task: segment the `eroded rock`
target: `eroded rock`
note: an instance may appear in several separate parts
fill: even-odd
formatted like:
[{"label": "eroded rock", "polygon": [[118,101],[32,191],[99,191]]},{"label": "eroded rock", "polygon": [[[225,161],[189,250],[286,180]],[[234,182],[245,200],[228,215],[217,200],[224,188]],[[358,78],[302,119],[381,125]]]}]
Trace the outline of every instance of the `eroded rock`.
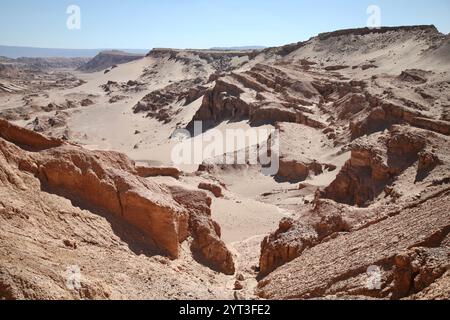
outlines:
[{"label": "eroded rock", "polygon": [[[193,251],[200,251],[206,263],[225,273],[234,273],[234,265],[232,256],[220,238],[220,229],[210,216],[211,199],[203,192],[193,191],[180,187],[174,190],[148,179],[141,178],[138,173],[141,169],[136,168],[134,163],[122,154],[114,152],[89,151],[76,146],[62,143],[7,123],[1,122],[6,130],[1,131],[3,139],[2,150],[12,160],[16,161],[19,168],[35,175],[46,190],[67,198],[88,208],[93,207],[105,210],[139,229],[174,260],[180,255],[180,243],[184,242],[191,235],[193,239]],[[31,149],[41,151],[31,153],[11,145],[10,140],[15,142],[19,141]],[[12,182],[12,173],[6,179]]]},{"label": "eroded rock", "polygon": [[222,189],[219,185],[208,183],[200,183],[198,186],[199,189],[210,191],[212,193],[213,193],[216,198],[220,198],[224,196],[223,195]]},{"label": "eroded rock", "polygon": [[[359,230],[348,233],[317,245],[306,251],[299,257],[276,270],[259,283],[258,293],[261,297],[269,299],[307,299],[330,296],[348,297],[361,296],[380,298],[396,298],[403,297],[408,294],[412,283],[416,284],[419,291],[445,273],[445,266],[448,262],[448,249],[418,249],[418,253],[411,256],[419,263],[414,263],[422,273],[410,275],[411,257],[409,254],[406,259],[395,259],[409,248],[432,247],[438,246],[450,230],[450,216],[447,209],[449,199],[448,195],[442,195],[403,211],[392,217]],[[379,285],[374,285],[371,278],[373,270],[377,270],[375,274]],[[443,206],[434,206],[437,200]],[[392,272],[394,265],[402,266],[396,269]]]}]

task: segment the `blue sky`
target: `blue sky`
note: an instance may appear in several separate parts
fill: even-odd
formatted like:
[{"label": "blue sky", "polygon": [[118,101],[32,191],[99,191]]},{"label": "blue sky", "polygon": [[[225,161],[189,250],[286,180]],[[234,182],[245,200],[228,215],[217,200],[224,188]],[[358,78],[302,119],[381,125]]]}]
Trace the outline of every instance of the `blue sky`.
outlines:
[{"label": "blue sky", "polygon": [[[450,0],[298,0],[69,0],[2,0],[0,7],[0,45],[28,46],[54,48],[132,48],[147,49],[155,47],[192,48],[206,48],[220,46],[239,46],[252,45],[275,46],[304,40],[319,33],[343,28],[364,27],[368,18],[366,11],[368,6],[373,4],[380,6],[382,26],[422,24],[435,24],[442,33],[450,33]],[[73,4],[81,8],[81,30],[69,30],[66,26],[67,17],[66,8]]]}]

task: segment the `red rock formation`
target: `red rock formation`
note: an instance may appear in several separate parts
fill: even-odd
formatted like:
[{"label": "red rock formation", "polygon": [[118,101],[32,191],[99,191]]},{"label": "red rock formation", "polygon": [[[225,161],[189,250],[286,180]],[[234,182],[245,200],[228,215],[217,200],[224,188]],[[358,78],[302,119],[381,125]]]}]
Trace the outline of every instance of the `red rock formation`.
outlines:
[{"label": "red rock formation", "polygon": [[326,124],[314,115],[314,110],[302,106],[311,106],[319,101],[319,93],[309,81],[299,81],[290,77],[287,73],[277,68],[266,65],[258,64],[249,71],[242,73],[236,73],[217,79],[214,87],[206,92],[201,106],[194,117],[190,125],[191,127],[193,121],[205,121],[215,124],[225,120],[242,120],[249,119],[252,124],[284,122],[298,123],[317,128],[325,128]]},{"label": "red rock formation", "polygon": [[410,82],[412,82],[422,84],[427,82],[427,80],[426,76],[428,72],[421,70],[416,69],[413,69],[409,70],[404,70],[398,78],[403,81]]},{"label": "red rock formation", "polygon": [[318,244],[324,239],[334,233],[348,231],[350,228],[349,224],[341,213],[327,211],[332,207],[328,205],[327,210],[319,210],[314,212],[313,216],[305,217],[302,219],[294,220],[290,218],[285,218],[280,222],[278,230],[264,239],[261,245],[260,266],[260,276],[266,276],[281,266],[301,256],[305,250]]},{"label": "red rock formation", "polygon": [[207,88],[202,86],[199,86],[195,87],[189,88],[189,90],[184,94],[181,96],[185,96],[185,105],[188,105],[198,99],[202,97],[206,92]]},{"label": "red rock formation", "polygon": [[336,65],[334,66],[328,66],[324,68],[327,71],[336,71],[345,69],[349,68],[349,66],[341,65]]},{"label": "red rock formation", "polygon": [[172,186],[171,185],[170,190],[175,200],[186,208],[191,212],[189,220],[189,228],[193,238],[191,248],[196,258],[213,269],[232,276],[236,272],[232,255],[228,250],[225,245],[220,239],[221,233],[220,226],[210,218],[211,212],[210,210],[211,200],[205,193],[200,191],[194,192],[193,191],[187,192],[181,188]]},{"label": "red rock formation", "polygon": [[297,123],[297,112],[294,110],[290,110],[285,108],[280,104],[271,103],[269,104],[259,104],[253,106],[250,118],[252,123],[257,124],[265,123],[286,122]]},{"label": "red rock formation", "polygon": [[300,256],[305,249],[314,245],[318,239],[318,235],[312,227],[307,225],[297,224],[291,219],[285,218],[280,223],[279,228],[276,232],[265,238],[261,244],[260,269],[260,276],[266,276],[277,268],[291,261]]},{"label": "red rock formation", "polygon": [[14,126],[7,121],[0,118],[0,137],[17,144],[35,150],[41,150],[60,146],[64,143],[60,140],[52,138],[48,138],[34,132],[15,126]]},{"label": "red rock formation", "polygon": [[[448,247],[444,247],[444,240],[450,230],[450,216],[447,209],[450,200],[448,195],[438,195],[433,198],[396,213],[392,213],[390,218],[377,223],[370,224],[368,227],[339,236],[317,245],[303,252],[301,256],[276,270],[259,283],[258,292],[259,296],[268,299],[308,299],[322,297],[336,298],[369,297],[391,299],[402,298],[422,290],[441,277],[448,267]],[[370,270],[378,270],[375,286],[372,281]],[[404,252],[411,249],[414,251],[404,256]],[[436,201],[443,205],[436,206]]]},{"label": "red rock formation", "polygon": [[294,160],[284,160],[282,157],[280,160],[280,167],[277,176],[288,181],[303,181],[312,175],[318,175],[323,173],[323,165],[313,160],[311,163],[305,163]]},{"label": "red rock formation", "polygon": [[397,299],[406,297],[422,291],[427,288],[438,279],[441,278],[448,269],[450,265],[448,258],[450,251],[450,247],[438,247],[436,248],[423,248],[419,247],[399,254],[395,257],[393,275],[393,294],[392,298]]},{"label": "red rock formation", "polygon": [[2,151],[17,162],[20,169],[29,172],[38,177],[44,188],[77,202],[84,206],[100,208],[124,220],[139,229],[172,258],[179,258],[180,243],[186,240],[189,235],[193,237],[195,251],[200,251],[205,261],[221,272],[234,273],[234,266],[232,256],[220,238],[220,230],[210,217],[211,200],[205,193],[181,188],[174,190],[138,176],[139,169],[124,155],[114,152],[89,151],[73,145],[59,143],[55,145],[52,140],[12,125],[7,125],[2,121],[5,130],[0,131],[3,138],[24,144],[32,149],[44,149],[39,152],[28,152],[14,146],[2,139]]},{"label": "red rock formation", "polygon": [[408,131],[408,129],[400,127],[394,127],[385,141],[381,137],[378,142],[364,140],[357,143],[352,147],[351,159],[345,165],[333,183],[325,189],[325,197],[336,201],[342,203],[353,205],[364,206],[376,198],[393,179],[416,161],[418,160],[419,154],[426,146],[426,141],[421,134],[417,134]]},{"label": "red rock formation", "polygon": [[163,176],[167,176],[172,177],[176,179],[179,179],[181,175],[181,171],[176,168],[170,167],[156,167],[140,166],[136,166],[136,170],[139,176],[146,178],[150,177]]}]

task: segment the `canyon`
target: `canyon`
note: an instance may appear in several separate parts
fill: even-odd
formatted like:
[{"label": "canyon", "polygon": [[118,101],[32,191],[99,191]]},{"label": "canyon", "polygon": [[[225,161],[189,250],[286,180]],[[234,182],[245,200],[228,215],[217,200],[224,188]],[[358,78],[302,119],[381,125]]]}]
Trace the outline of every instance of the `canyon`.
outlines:
[{"label": "canyon", "polygon": [[[226,300],[263,299],[450,299],[450,36],[440,33],[433,25],[370,29],[349,29],[321,34],[306,41],[279,47],[248,49],[152,49],[145,57],[108,50],[91,60],[85,58],[55,59],[0,59],[0,299],[222,299]],[[213,131],[265,129],[268,136],[244,150],[232,149],[212,157],[202,157],[198,163],[175,164],[171,152],[180,142],[209,141]],[[264,175],[265,163],[228,163],[240,152],[248,154],[274,140],[276,131],[280,140],[278,149],[279,169],[275,175]],[[182,139],[174,133],[179,130],[192,131],[195,121],[202,121],[203,131],[196,136]],[[75,266],[80,284],[72,289],[67,283]]]}]

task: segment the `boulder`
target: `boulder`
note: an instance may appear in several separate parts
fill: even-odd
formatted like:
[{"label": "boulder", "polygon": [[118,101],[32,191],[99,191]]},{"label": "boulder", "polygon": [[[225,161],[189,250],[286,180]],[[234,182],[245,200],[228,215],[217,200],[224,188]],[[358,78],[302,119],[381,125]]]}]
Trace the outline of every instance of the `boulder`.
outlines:
[{"label": "boulder", "polygon": [[247,103],[240,99],[240,95],[244,92],[239,86],[221,79],[216,81],[216,83],[214,87],[206,92],[203,99],[202,104],[197,112],[194,116],[192,122],[197,121],[206,121],[219,122],[225,119],[230,119],[235,120],[249,118],[249,107]]}]

